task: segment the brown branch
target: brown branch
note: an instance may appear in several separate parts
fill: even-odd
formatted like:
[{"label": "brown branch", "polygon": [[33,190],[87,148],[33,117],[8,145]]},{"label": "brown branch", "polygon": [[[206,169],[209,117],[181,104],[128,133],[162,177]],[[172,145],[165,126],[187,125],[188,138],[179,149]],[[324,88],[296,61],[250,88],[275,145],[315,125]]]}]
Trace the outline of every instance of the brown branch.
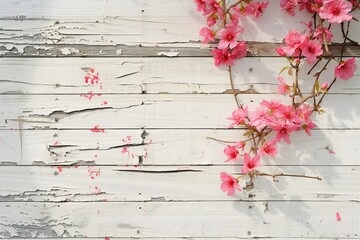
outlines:
[{"label": "brown branch", "polygon": [[268,176],[273,178],[274,181],[277,177],[289,177],[306,178],[320,180],[321,182],[322,178],[318,176],[312,176],[296,174],[286,174],[282,173],[276,174],[272,174],[260,172],[255,172],[254,175],[257,176]]}]

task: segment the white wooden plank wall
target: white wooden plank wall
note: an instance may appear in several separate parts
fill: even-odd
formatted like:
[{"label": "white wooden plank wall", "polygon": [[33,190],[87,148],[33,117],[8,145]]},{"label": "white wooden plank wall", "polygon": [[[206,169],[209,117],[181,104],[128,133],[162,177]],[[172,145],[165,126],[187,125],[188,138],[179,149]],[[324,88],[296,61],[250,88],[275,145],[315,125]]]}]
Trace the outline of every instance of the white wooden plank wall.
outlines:
[{"label": "white wooden plank wall", "polygon": [[[0,7],[0,239],[7,239],[129,239],[244,239],[255,238],[279,240],[329,239],[359,239],[360,235],[360,69],[356,73],[354,78],[336,85],[324,103],[326,112],[315,119],[317,127],[310,138],[304,133],[292,134],[292,144],[280,146],[280,156],[275,161],[264,159],[263,171],[276,173],[283,172],[321,176],[323,181],[283,178],[277,184],[266,178],[257,178],[255,188],[230,198],[220,191],[219,172],[237,173],[240,169],[239,164],[225,164],[222,152],[224,145],[210,138],[239,141],[244,129],[227,129],[229,123],[226,119],[236,106],[229,91],[227,71],[215,68],[208,49],[199,42],[198,32],[205,20],[197,13],[192,0],[2,0]],[[280,13],[277,1],[271,1],[266,13],[258,21],[246,20],[244,38],[249,41],[249,57],[242,60],[234,67],[235,88],[241,93],[241,101],[252,106],[265,98],[276,98],[276,77],[285,62],[273,52],[289,29],[304,28],[299,22],[309,17],[303,12],[293,19]],[[94,67],[100,77],[100,84],[86,84],[83,77]],[[344,55],[360,58],[360,48],[347,47]],[[300,78],[306,89],[311,89],[305,66]],[[352,38],[360,41],[360,23],[353,25]],[[339,54],[339,47],[331,46],[334,52]],[[332,77],[332,65],[326,75]],[[337,221],[336,213],[340,213],[341,221]],[[128,152],[124,152],[124,145],[128,145]]]}]

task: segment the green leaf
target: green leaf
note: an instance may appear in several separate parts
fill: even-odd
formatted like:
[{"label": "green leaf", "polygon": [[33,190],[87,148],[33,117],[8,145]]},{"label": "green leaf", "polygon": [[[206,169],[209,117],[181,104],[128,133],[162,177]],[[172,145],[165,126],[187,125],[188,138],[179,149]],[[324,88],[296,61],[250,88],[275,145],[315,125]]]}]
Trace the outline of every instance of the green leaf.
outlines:
[{"label": "green leaf", "polygon": [[244,136],[249,136],[254,132],[251,130],[246,131],[243,135]]},{"label": "green leaf", "polygon": [[318,79],[316,79],[315,84],[316,93],[317,92],[321,91],[320,90],[320,85]]},{"label": "green leaf", "polygon": [[284,66],[286,67],[283,67],[279,73],[280,76],[285,70],[291,68],[288,66]]}]

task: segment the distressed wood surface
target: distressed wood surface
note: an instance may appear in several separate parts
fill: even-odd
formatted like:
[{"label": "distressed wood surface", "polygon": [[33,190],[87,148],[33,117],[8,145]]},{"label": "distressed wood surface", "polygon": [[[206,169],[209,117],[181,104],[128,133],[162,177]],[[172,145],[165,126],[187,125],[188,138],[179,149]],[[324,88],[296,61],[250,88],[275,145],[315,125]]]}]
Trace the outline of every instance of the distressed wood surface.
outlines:
[{"label": "distressed wood surface", "polygon": [[[223,150],[226,145],[210,138],[235,142],[240,140],[245,131],[237,129],[216,130],[174,129],[167,130],[159,129],[117,130],[109,129],[102,133],[95,133],[89,130],[2,130],[0,138],[0,152],[3,154],[0,165],[68,165],[141,165],[145,166],[158,165],[226,165]],[[285,143],[279,143],[279,156],[274,160],[264,158],[264,165],[319,166],[356,166],[360,165],[357,157],[360,145],[359,130],[313,130],[311,138],[303,132],[294,133],[291,137],[292,142],[289,146]],[[122,142],[128,135],[132,138],[130,142]],[[240,164],[238,161],[230,164]],[[129,151],[123,154],[124,149]]]},{"label": "distressed wood surface", "polygon": [[[180,93],[197,94],[230,93],[228,74],[224,69],[215,68],[211,58],[173,58],[169,59],[155,58],[102,58],[68,58],[64,59],[23,58],[0,58],[1,77],[0,82],[0,94],[85,94],[91,91],[103,94],[135,93],[164,94]],[[286,65],[286,60],[279,58],[243,58],[234,67],[234,74],[235,88],[241,93],[277,93],[277,77],[280,71],[279,66]],[[331,93],[360,93],[360,69],[357,69],[353,78],[347,81],[340,81],[333,86]],[[300,80],[304,87],[304,92],[310,92],[315,74],[325,62],[324,61],[307,76],[310,65],[304,63],[300,73]],[[85,83],[84,78],[92,67],[98,72],[102,89],[89,83]],[[335,64],[330,64],[327,71],[322,74],[321,82],[331,81]],[[293,77],[282,74],[290,82]]]},{"label": "distressed wood surface", "polygon": [[[113,202],[83,203],[0,203],[0,214],[8,217],[0,219],[0,227],[4,237],[20,236],[24,238],[45,237],[96,237],[101,236],[136,237],[160,236],[167,237],[202,237],[206,236],[221,237],[235,237],[239,236],[258,237],[313,237],[355,238],[359,237],[360,213],[360,204],[356,202],[329,202],[285,201],[252,201],[248,202],[236,201],[225,202],[220,202],[152,202],[125,202],[117,203]],[[336,212],[341,213],[342,221],[336,222]]]},{"label": "distressed wood surface", "polygon": [[[31,166],[13,167],[0,167],[0,202],[97,202],[131,202],[135,201],[158,202],[187,201],[199,201],[203,202],[222,201],[226,202],[235,200],[219,190],[219,173],[223,171],[235,174],[241,172],[241,167],[237,166],[129,166],[122,167],[116,166],[61,166],[47,167]],[[279,177],[274,183],[271,177],[260,177],[255,180],[255,188],[237,193],[235,199],[246,201],[311,201],[330,202],[349,201],[360,202],[360,166],[281,166],[271,167],[262,167],[261,171],[272,174],[281,173],[304,174],[322,177],[322,181],[309,179]],[[244,179],[240,183],[244,188],[248,179]]]},{"label": "distressed wood surface", "polygon": [[[210,128],[228,128],[231,122],[225,118],[231,117],[231,112],[235,110],[236,105],[231,94],[126,94],[113,95],[108,93],[100,96],[94,96],[92,100],[77,95],[0,95],[0,129],[35,129],[39,128],[74,129],[90,129],[97,125],[103,128],[195,128],[199,129]],[[354,129],[360,128],[360,118],[357,104],[360,100],[360,94],[329,94],[323,102],[325,113],[316,115],[315,122],[319,128]],[[241,102],[248,105],[253,110],[264,97],[262,94],[243,94],[241,98]],[[273,94],[267,94],[267,99],[277,99],[287,101],[286,97]]]},{"label": "distressed wood surface", "polygon": [[[196,11],[192,0],[169,1],[165,0],[7,0],[0,3],[0,153],[0,239],[88,239],[92,240],[117,239],[236,239],[303,240],[307,239],[330,240],[359,239],[360,221],[359,106],[360,68],[351,80],[336,83],[323,105],[326,113],[314,116],[317,127],[309,138],[303,131],[291,135],[292,145],[280,144],[279,157],[274,160],[264,159],[261,171],[272,173],[282,172],[320,176],[323,180],[280,178],[275,183],[268,176],[256,179],[255,188],[239,193],[232,199],[220,190],[219,172],[225,171],[235,174],[241,170],[241,162],[224,163],[223,143],[211,138],[229,141],[239,141],[244,133],[244,129],[227,129],[230,123],[226,119],[236,107],[231,93],[226,69],[215,68],[209,52],[211,45],[201,46],[198,31],[206,22]],[[234,66],[235,87],[241,101],[253,108],[264,98],[285,99],[276,95],[278,74],[286,62],[277,56],[275,48],[281,45],[284,36],[291,29],[306,30],[300,22],[310,17],[305,11],[292,18],[280,11],[278,1],[271,1],[265,15],[256,20],[250,18],[241,20],[246,30],[241,36],[249,42],[248,55]],[[84,80],[92,67],[99,73],[99,84],[87,84]],[[344,57],[360,57],[360,47],[348,44],[345,48]],[[307,72],[309,66],[304,65],[299,77],[307,92],[311,86]],[[360,41],[360,23],[353,22],[350,38]],[[332,81],[334,65],[329,65],[323,81]],[[332,26],[336,36],[335,42],[342,42],[339,26]],[[341,48],[335,43],[329,47],[338,56]],[[337,212],[342,218],[337,220]]]}]

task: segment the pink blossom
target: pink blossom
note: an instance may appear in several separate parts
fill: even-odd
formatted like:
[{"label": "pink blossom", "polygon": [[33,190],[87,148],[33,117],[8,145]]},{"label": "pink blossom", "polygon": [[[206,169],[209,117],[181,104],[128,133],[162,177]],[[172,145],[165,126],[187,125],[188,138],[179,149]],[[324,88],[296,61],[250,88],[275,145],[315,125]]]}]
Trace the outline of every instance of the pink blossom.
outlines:
[{"label": "pink blossom", "polygon": [[277,49],[276,47],[276,52],[277,52],[279,56],[286,56],[286,54],[284,50],[284,47],[278,47]]},{"label": "pink blossom", "polygon": [[221,172],[220,174],[220,178],[222,182],[221,186],[221,190],[224,192],[227,192],[227,195],[230,196],[234,195],[235,191],[235,190],[242,191],[242,189],[238,183],[238,180],[232,176],[224,172]]},{"label": "pink blossom", "polygon": [[224,49],[228,47],[233,48],[237,45],[237,43],[236,39],[238,35],[244,31],[245,30],[241,27],[236,25],[227,25],[225,29],[220,30],[219,34],[220,38],[220,43],[219,41],[218,48],[220,49]]},{"label": "pink blossom", "polygon": [[233,25],[237,25],[240,17],[243,13],[238,6],[235,6],[231,8],[231,13],[230,18],[232,22]]},{"label": "pink blossom", "polygon": [[314,38],[318,39],[321,43],[324,43],[323,30],[324,30],[326,42],[329,43],[331,42],[333,37],[334,37],[333,33],[326,27],[322,28],[320,25],[317,29],[316,27],[314,34],[313,33]]},{"label": "pink blossom", "polygon": [[202,12],[200,13],[204,13],[206,10],[206,0],[194,0],[195,3],[197,7],[197,11]]},{"label": "pink blossom", "polygon": [[226,162],[233,161],[237,161],[239,158],[239,151],[237,150],[235,146],[234,146],[226,145],[228,146],[224,149],[224,153],[227,157],[228,158],[224,161]]},{"label": "pink blossom", "polygon": [[270,101],[266,100],[262,100],[259,104],[264,107],[268,108],[269,109],[269,113],[271,114],[277,110],[279,109],[282,104],[281,105],[280,101],[276,100],[272,100]]},{"label": "pink blossom", "polygon": [[242,42],[238,42],[236,46],[233,48],[231,53],[234,59],[237,59],[245,57],[247,54],[247,46],[245,42],[246,41],[240,41]]},{"label": "pink blossom", "polygon": [[225,15],[224,11],[217,1],[215,0],[206,0],[207,4],[207,8],[205,12],[204,11],[204,15],[209,15],[213,16],[214,19],[217,19],[219,17],[220,19],[224,19]]},{"label": "pink blossom", "polygon": [[281,8],[286,11],[286,12],[292,16],[296,15],[295,14],[294,10],[297,5],[298,5],[298,1],[296,0],[281,0],[280,3]]},{"label": "pink blossom", "polygon": [[203,38],[203,39],[202,43],[205,44],[209,42],[210,41],[214,41],[214,32],[210,29],[205,27],[200,30],[200,34]]},{"label": "pink blossom", "polygon": [[252,2],[247,5],[245,9],[245,12],[248,14],[254,15],[254,17],[258,17],[259,16],[263,13],[265,9],[268,5],[268,0],[264,1],[266,2]]},{"label": "pink blossom", "polygon": [[208,27],[212,27],[215,23],[216,25],[217,17],[213,15],[212,15],[207,18],[207,23]]},{"label": "pink blossom", "polygon": [[278,79],[279,83],[278,87],[277,92],[281,94],[285,94],[290,93],[290,87],[289,85],[285,83],[285,79],[283,77],[279,76]]},{"label": "pink blossom", "polygon": [[246,107],[242,108],[239,108],[232,112],[232,116],[226,119],[231,120],[234,122],[228,127],[232,127],[236,125],[243,125],[248,115],[248,108]]},{"label": "pink blossom", "polygon": [[234,147],[235,147],[242,150],[243,152],[246,145],[246,142],[240,141],[238,143],[237,141],[234,145]]},{"label": "pink blossom", "polygon": [[352,8],[352,4],[350,2],[342,0],[324,0],[323,5],[320,9],[319,14],[320,18],[326,19],[331,23],[340,23],[344,21],[348,21],[352,19],[352,14],[351,16],[350,12]]},{"label": "pink blossom", "polygon": [[287,45],[286,47],[282,47],[282,51],[287,55],[290,56],[294,55],[297,56],[299,55],[299,51],[302,46],[307,39],[307,37],[305,34],[301,34],[295,30],[291,30],[286,36],[285,38],[285,42]]},{"label": "pink blossom", "polygon": [[297,129],[297,126],[292,124],[287,124],[284,123],[280,124],[272,126],[271,127],[276,133],[275,139],[279,142],[280,142],[282,138],[286,143],[290,144],[290,136],[289,134]]},{"label": "pink blossom", "polygon": [[328,87],[328,82],[324,82],[321,86],[321,90],[324,91],[326,91]]},{"label": "pink blossom", "polygon": [[263,129],[265,127],[271,123],[267,109],[261,108],[256,108],[256,110],[251,113],[250,116],[250,120],[249,125],[256,127],[259,130]]},{"label": "pink blossom", "polygon": [[302,48],[302,53],[306,58],[306,59],[309,63],[314,61],[318,58],[317,57],[323,54],[323,51],[320,42],[316,40],[310,40],[305,42],[303,47]]},{"label": "pink blossom", "polygon": [[281,105],[275,113],[275,115],[279,120],[279,122],[287,124],[298,124],[302,121],[300,117],[298,115],[295,110],[296,109],[291,106]]},{"label": "pink blossom", "polygon": [[342,62],[341,61],[339,65],[335,67],[334,73],[335,77],[340,78],[344,80],[346,80],[352,77],[353,77],[354,74],[357,67],[355,58],[352,58]]},{"label": "pink blossom", "polygon": [[272,140],[271,142],[267,142],[261,147],[259,151],[259,155],[263,156],[264,155],[266,154],[271,157],[274,158],[278,153],[277,149],[274,147],[276,144],[276,140]]},{"label": "pink blossom", "polygon": [[227,65],[225,66],[233,65],[235,60],[233,55],[230,53],[228,48],[224,49],[213,49],[211,52],[213,55],[215,63],[215,67],[216,66]]},{"label": "pink blossom", "polygon": [[302,104],[296,111],[298,116],[302,119],[304,120],[302,121],[308,121],[310,117],[313,112],[313,108],[308,104]]},{"label": "pink blossom", "polygon": [[255,155],[252,159],[248,153],[245,153],[244,156],[244,163],[242,169],[242,173],[248,173],[249,171],[253,171],[256,167],[260,166],[260,155]]},{"label": "pink blossom", "polygon": [[317,126],[310,120],[308,121],[302,125],[302,129],[304,129],[306,133],[310,136],[311,136],[311,134],[310,130],[311,130]]}]

